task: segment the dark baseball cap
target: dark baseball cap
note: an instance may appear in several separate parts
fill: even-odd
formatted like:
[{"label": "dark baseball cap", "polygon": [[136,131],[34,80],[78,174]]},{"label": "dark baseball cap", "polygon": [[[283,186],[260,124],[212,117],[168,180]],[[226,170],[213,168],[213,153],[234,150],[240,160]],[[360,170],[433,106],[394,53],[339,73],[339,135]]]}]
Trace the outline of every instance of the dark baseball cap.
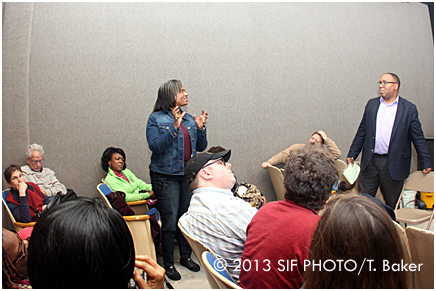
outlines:
[{"label": "dark baseball cap", "polygon": [[216,153],[211,153],[207,152],[201,153],[193,157],[186,163],[185,170],[185,174],[189,184],[194,180],[197,174],[206,163],[210,160],[215,160],[221,158],[223,158],[224,162],[228,161],[231,155],[231,150],[227,150],[222,152]]}]

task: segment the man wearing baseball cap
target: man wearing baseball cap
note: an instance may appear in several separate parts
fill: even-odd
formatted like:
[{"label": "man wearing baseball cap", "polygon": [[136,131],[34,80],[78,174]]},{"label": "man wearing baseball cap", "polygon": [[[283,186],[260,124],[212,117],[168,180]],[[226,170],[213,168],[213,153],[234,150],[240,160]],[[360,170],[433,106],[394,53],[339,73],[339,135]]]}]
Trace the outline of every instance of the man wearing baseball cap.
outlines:
[{"label": "man wearing baseball cap", "polygon": [[242,255],[246,238],[246,229],[252,218],[258,210],[242,199],[234,197],[231,190],[236,181],[233,173],[231,169],[231,165],[228,161],[231,154],[231,150],[218,153],[200,153],[189,160],[185,167],[185,172],[190,188],[193,193],[188,211],[181,217],[179,221],[187,232],[207,246],[219,256],[234,279],[238,280],[239,274],[239,261]]}]

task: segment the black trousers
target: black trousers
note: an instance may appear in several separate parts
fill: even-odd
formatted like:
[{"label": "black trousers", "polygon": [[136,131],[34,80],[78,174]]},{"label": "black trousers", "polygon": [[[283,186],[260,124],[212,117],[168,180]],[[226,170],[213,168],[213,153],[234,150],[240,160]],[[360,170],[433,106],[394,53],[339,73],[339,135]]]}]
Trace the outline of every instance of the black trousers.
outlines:
[{"label": "black trousers", "polygon": [[179,218],[188,210],[192,194],[189,188],[186,177],[183,175],[164,175],[150,170],[151,183],[158,202],[157,203],[157,208],[160,212],[162,224],[162,247],[164,267],[168,267],[174,265],[174,240],[176,239],[179,245],[180,259],[190,259],[192,251],[190,245],[184,237],[177,225]]},{"label": "black trousers", "polygon": [[376,195],[378,187],[380,186],[381,191],[387,205],[394,209],[400,195],[403,186],[404,180],[396,181],[391,178],[389,174],[388,165],[388,160],[387,155],[380,155],[374,154],[368,166],[365,170],[360,172],[358,183],[358,189],[360,193],[366,193],[374,197]]}]

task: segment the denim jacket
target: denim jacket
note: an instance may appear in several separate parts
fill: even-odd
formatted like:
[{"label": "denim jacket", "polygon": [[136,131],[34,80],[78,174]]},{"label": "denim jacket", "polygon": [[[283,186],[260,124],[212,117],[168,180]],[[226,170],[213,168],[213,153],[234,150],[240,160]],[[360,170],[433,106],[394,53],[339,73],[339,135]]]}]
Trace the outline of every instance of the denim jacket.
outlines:
[{"label": "denim jacket", "polygon": [[[171,110],[166,113],[161,111],[151,113],[148,120],[146,130],[146,135],[150,150],[152,151],[151,162],[148,169],[164,174],[173,175],[184,175],[184,136],[181,128],[177,129],[174,126],[174,118]],[[182,124],[190,134],[192,151],[191,157],[197,155],[197,151],[202,151],[206,149],[207,145],[206,128],[198,129],[198,128],[192,115],[186,113],[182,120]]]}]

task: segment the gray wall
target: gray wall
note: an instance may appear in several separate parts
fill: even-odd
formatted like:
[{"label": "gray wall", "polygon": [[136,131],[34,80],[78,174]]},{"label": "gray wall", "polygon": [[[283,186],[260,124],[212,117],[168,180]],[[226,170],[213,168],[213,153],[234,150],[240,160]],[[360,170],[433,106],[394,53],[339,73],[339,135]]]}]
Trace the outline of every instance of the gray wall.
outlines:
[{"label": "gray wall", "polygon": [[27,144],[36,142],[44,145],[46,166],[54,170],[59,180],[82,196],[97,196],[96,186],[105,174],[99,165],[101,155],[107,146],[122,147],[127,155],[127,165],[137,176],[149,182],[148,166],[151,154],[145,136],[145,124],[156,100],[158,86],[172,78],[181,79],[189,95],[188,113],[200,114],[202,107],[210,113],[207,124],[209,145],[221,145],[232,150],[232,164],[239,181],[255,183],[270,201],[276,198],[266,171],[260,166],[263,161],[292,144],[306,142],[313,131],[322,129],[339,145],[344,160],[360,121],[367,100],[378,95],[377,81],[384,72],[396,72],[402,81],[400,94],[417,105],[425,136],[434,137],[434,59],[431,29],[427,6],[419,3],[10,3],[3,3],[3,158],[3,168],[12,163],[25,164],[24,152]]}]

